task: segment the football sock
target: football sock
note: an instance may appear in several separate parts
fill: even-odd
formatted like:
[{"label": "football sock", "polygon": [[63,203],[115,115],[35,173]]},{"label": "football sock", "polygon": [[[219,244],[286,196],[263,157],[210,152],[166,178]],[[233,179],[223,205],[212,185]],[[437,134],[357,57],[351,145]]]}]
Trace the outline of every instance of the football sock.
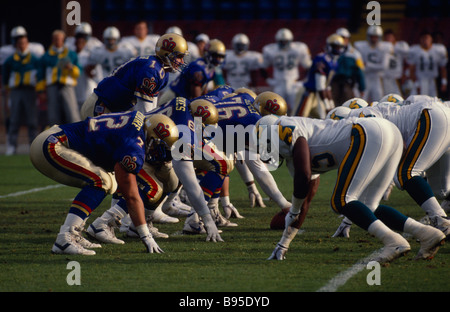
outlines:
[{"label": "football sock", "polygon": [[372,223],[377,220],[376,216],[374,214],[366,205],[361,202],[357,201],[353,201],[348,203],[340,209],[340,213],[341,213],[347,217],[355,224],[365,230],[367,230]]},{"label": "football sock", "polygon": [[[201,179],[200,182],[200,186],[203,191],[205,200],[208,201],[216,194],[218,189],[220,193],[220,189],[223,183],[224,178],[222,177],[218,174],[214,172],[210,171],[211,172],[207,172]],[[216,196],[218,196],[217,193]]]},{"label": "football sock", "polygon": [[425,179],[419,176],[414,176],[405,183],[404,188],[408,193],[421,208],[430,216],[438,215],[441,216],[446,216],[446,214],[435,197],[433,192],[430,186]]},{"label": "football sock", "polygon": [[74,214],[78,216],[83,220],[90,216],[91,213],[99,206],[106,196],[106,192],[100,188],[90,186],[86,186],[79,192],[73,201],[68,214]]},{"label": "football sock", "polygon": [[404,226],[407,219],[407,217],[398,211],[396,210],[391,207],[384,205],[380,205],[375,211],[375,216],[379,219],[390,228],[393,230],[398,231],[404,231]]}]

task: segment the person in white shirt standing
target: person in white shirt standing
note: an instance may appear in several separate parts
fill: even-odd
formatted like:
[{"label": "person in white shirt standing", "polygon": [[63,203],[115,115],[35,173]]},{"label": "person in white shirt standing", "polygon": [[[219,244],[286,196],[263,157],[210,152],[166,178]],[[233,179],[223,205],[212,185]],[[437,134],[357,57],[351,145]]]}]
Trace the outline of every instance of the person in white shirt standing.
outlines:
[{"label": "person in white shirt standing", "polygon": [[135,51],[128,45],[120,43],[121,33],[116,27],[112,26],[106,28],[103,33],[104,46],[95,49],[91,52],[86,70],[93,78],[93,73],[92,71],[96,65],[100,64],[102,73],[96,78],[101,80],[106,77],[117,67],[121,65],[130,59],[136,56]]},{"label": "person in white shirt standing", "polygon": [[249,51],[250,41],[247,35],[243,33],[237,33],[232,40],[232,50],[227,50],[226,55],[226,61],[223,68],[225,75],[227,84],[236,89],[243,87],[248,88],[255,87],[256,81],[255,73],[262,68],[263,61],[263,57],[261,53],[256,51]]},{"label": "person in white shirt standing", "polygon": [[405,64],[408,56],[409,50],[409,44],[404,41],[397,41],[394,33],[391,29],[384,32],[384,41],[391,42],[393,46],[391,52],[388,56],[388,67],[385,73],[383,81],[383,86],[385,94],[392,94],[390,93],[399,94],[405,97],[405,93],[403,91],[403,85],[406,80],[406,72],[408,68]]},{"label": "person in white shirt standing", "polygon": [[431,35],[427,30],[420,34],[420,43],[411,47],[408,59],[408,62],[411,67],[411,77],[416,86],[415,94],[428,95],[433,97],[438,95],[436,81],[439,74],[441,75],[441,91],[446,93],[447,87],[447,72],[446,67],[448,60],[447,49],[446,51],[445,46],[433,44],[433,39]]},{"label": "person in white shirt standing", "polygon": [[365,68],[365,78],[368,83],[367,84],[363,99],[370,103],[374,101],[377,101],[385,95],[385,93],[383,86],[383,79],[388,68],[389,54],[393,48],[391,43],[383,41],[382,42],[383,30],[380,26],[372,25],[367,28],[367,40],[358,41],[354,44],[356,49],[361,53]]},{"label": "person in white shirt standing", "polygon": [[271,87],[273,92],[277,93],[285,99],[288,105],[288,115],[291,114],[294,107],[297,94],[302,86],[300,79],[300,67],[307,71],[312,63],[310,52],[308,46],[302,42],[294,42],[294,36],[291,30],[284,28],[278,30],[275,36],[275,42],[267,45],[263,47],[264,68],[273,67],[273,77],[266,80]]},{"label": "person in white shirt standing", "polygon": [[137,56],[148,55],[155,55],[155,47],[158,40],[160,36],[156,34],[149,34],[149,27],[147,21],[140,21],[135,24],[134,29],[134,35],[125,37],[121,40],[123,44],[128,44],[132,46],[136,49]]}]

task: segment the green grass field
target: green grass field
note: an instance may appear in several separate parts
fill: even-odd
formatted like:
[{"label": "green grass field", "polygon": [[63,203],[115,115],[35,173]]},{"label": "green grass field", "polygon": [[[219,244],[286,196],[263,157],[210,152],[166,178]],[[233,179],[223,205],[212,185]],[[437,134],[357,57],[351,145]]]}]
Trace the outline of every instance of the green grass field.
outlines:
[{"label": "green grass field", "polygon": [[[0,292],[117,292],[315,292],[322,288],[340,273],[352,268],[357,262],[381,247],[380,242],[355,226],[351,230],[351,239],[335,238],[331,237],[341,221],[338,215],[334,214],[328,204],[335,178],[335,171],[322,176],[320,187],[303,227],[304,232],[298,235],[291,245],[286,261],[267,261],[282,232],[269,229],[270,219],[279,209],[273,202],[267,201],[267,208],[249,208],[246,188],[235,170],[231,176],[231,200],[245,218],[237,221],[240,226],[233,228],[223,228],[223,243],[206,242],[203,235],[192,236],[180,235],[184,219],[175,225],[156,224],[160,231],[170,234],[170,238],[156,240],[165,254],[146,254],[142,243],[136,239],[124,238],[126,245],[104,245],[95,256],[80,256],[52,255],[50,250],[77,189],[63,186],[29,193],[25,191],[57,184],[34,169],[27,155],[10,157],[0,156],[0,231],[1,235],[0,262]],[[345,282],[337,291],[350,292],[435,292],[450,291],[450,246],[444,245],[432,261],[413,261],[420,245],[415,241],[411,241],[412,251],[406,256],[380,268],[380,285],[368,285],[367,277],[371,270],[365,268]],[[395,189],[388,203],[407,215],[417,219],[423,218],[423,213],[405,193]],[[289,200],[292,193],[292,181],[284,165],[274,175],[280,188]],[[81,272],[81,285],[69,286],[66,279],[71,270],[66,267],[70,261],[79,261]],[[109,206],[109,197],[93,214],[89,220],[88,225]]]}]

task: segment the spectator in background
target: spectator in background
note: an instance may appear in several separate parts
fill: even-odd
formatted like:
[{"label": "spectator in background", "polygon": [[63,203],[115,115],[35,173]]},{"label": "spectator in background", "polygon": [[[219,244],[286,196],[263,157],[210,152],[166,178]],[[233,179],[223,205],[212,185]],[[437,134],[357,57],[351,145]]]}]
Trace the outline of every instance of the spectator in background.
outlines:
[{"label": "spectator in background", "polygon": [[199,57],[203,57],[204,55],[205,49],[210,40],[209,36],[207,34],[201,33],[202,34],[197,35],[195,39],[195,44],[197,45],[199,53]]},{"label": "spectator in background", "polygon": [[388,67],[386,71],[383,79],[383,83],[385,94],[389,94],[394,93],[406,98],[407,96],[403,91],[403,86],[407,79],[406,72],[408,68],[406,63],[406,59],[408,55],[409,51],[409,45],[404,41],[398,41],[392,29],[389,29],[384,32],[384,41],[392,43],[392,47],[391,52],[388,57]]},{"label": "spectator in background", "polygon": [[71,37],[67,37],[65,42],[69,49],[74,50],[75,50],[75,42],[78,34],[84,34],[86,37],[87,42],[86,43],[86,47],[88,50],[92,50],[99,47],[103,46],[103,43],[98,38],[94,37],[92,31],[93,33],[92,27],[89,23],[85,22],[80,23],[82,24],[76,26],[75,31],[75,36]]},{"label": "spectator in background", "polygon": [[340,28],[335,32],[343,38],[345,50],[338,60],[338,64],[336,72],[331,82],[332,97],[335,105],[339,106],[348,100],[357,96],[361,98],[364,94],[365,87],[364,64],[360,53],[354,48],[350,42],[351,34],[346,28]]},{"label": "spectator in background", "polygon": [[55,30],[52,35],[52,43],[50,47],[41,59],[38,74],[38,82],[37,89],[39,96],[47,98],[48,110],[48,122],[50,126],[57,124],[78,122],[81,119],[75,92],[75,87],[80,74],[80,69],[77,54],[73,51],[69,50],[65,43],[65,33],[61,30]]},{"label": "spectator in background", "polygon": [[30,145],[38,133],[38,113],[35,88],[39,58],[30,52],[29,43],[26,33],[20,35],[13,38],[14,44],[16,49],[15,53],[7,58],[3,65],[2,74],[3,84],[9,92],[10,100],[10,123],[8,129],[8,137],[7,142],[6,155],[12,155],[16,153],[19,132],[22,121],[25,121],[28,128],[28,136]]},{"label": "spectator in background", "polygon": [[138,21],[134,27],[134,36],[129,36],[122,38],[122,43],[134,48],[137,56],[148,55],[155,55],[155,47],[158,40],[160,36],[156,34],[149,34],[149,24],[145,21]]},{"label": "spectator in background", "polygon": [[226,78],[226,83],[235,89],[243,87],[247,88],[251,87],[254,91],[256,87],[257,76],[263,65],[263,58],[262,53],[249,50],[250,45],[250,41],[247,35],[243,33],[237,33],[232,40],[232,49],[227,50],[226,55],[226,61],[223,67],[224,71],[224,75]]},{"label": "spectator in background", "polygon": [[73,49],[77,54],[79,63],[81,70],[80,76],[78,79],[75,89],[79,110],[83,104],[88,96],[92,94],[93,91],[97,84],[95,80],[92,77],[95,75],[99,76],[101,73],[101,66],[97,64],[95,72],[93,67],[89,73],[85,69],[87,68],[89,59],[93,49],[96,47],[89,43],[92,37],[91,36],[91,32],[89,28],[77,27],[75,31],[75,35],[73,45]]},{"label": "spectator in background", "polygon": [[296,98],[303,88],[300,69],[307,70],[311,67],[312,63],[310,52],[308,47],[305,43],[298,41],[294,41],[294,36],[291,30],[286,28],[282,28],[277,31],[275,38],[276,42],[265,45],[262,50],[264,63],[263,67],[267,70],[272,69],[272,77],[266,80],[273,91],[283,97],[286,101],[288,105],[288,116],[296,111],[296,107],[298,102]]},{"label": "spectator in background", "polygon": [[[4,63],[8,57],[12,55],[16,52],[16,48],[15,43],[16,39],[24,36],[28,36],[27,30],[22,26],[17,26],[12,29],[10,34],[12,42],[11,44],[0,47],[0,65]],[[28,48],[31,53],[39,58],[45,53],[45,49],[42,44],[35,42],[28,42]]]},{"label": "spectator in background", "polygon": [[[433,40],[433,44],[438,47],[441,51],[442,56],[447,56],[447,49],[444,42],[444,37],[442,32],[440,31],[436,31],[432,33]],[[444,99],[442,100],[447,100],[449,97],[448,91],[449,92],[448,88],[442,89],[442,84],[443,78],[448,80],[448,72],[447,70],[447,75],[446,77],[442,77],[442,75],[440,71],[438,77],[437,81],[438,93],[438,97]],[[444,90],[446,91],[441,91]]]},{"label": "spectator in background", "polygon": [[436,44],[433,41],[433,37],[429,31],[426,30],[420,34],[419,44],[411,47],[408,58],[408,62],[410,66],[410,74],[416,88],[416,94],[433,96],[438,96],[438,93],[436,81],[439,75],[442,77],[440,83],[440,92],[447,92],[447,67],[448,58],[446,49],[442,49],[442,45]]}]

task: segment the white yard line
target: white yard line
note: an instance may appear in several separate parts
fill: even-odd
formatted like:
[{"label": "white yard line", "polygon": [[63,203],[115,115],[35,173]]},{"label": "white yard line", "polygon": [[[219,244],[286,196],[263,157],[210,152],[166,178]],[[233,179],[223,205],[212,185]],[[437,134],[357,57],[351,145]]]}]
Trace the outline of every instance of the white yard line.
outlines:
[{"label": "white yard line", "polygon": [[325,285],[316,292],[336,292],[338,288],[344,285],[351,278],[366,268],[367,264],[382,250],[377,250],[365,258],[361,259],[350,268],[338,274],[333,278]]},{"label": "white yard line", "polygon": [[49,185],[49,186],[38,188],[31,189],[29,190],[12,193],[4,195],[0,195],[0,199],[12,197],[15,197],[23,195],[37,192],[44,191],[57,188],[64,186],[65,185]]}]

